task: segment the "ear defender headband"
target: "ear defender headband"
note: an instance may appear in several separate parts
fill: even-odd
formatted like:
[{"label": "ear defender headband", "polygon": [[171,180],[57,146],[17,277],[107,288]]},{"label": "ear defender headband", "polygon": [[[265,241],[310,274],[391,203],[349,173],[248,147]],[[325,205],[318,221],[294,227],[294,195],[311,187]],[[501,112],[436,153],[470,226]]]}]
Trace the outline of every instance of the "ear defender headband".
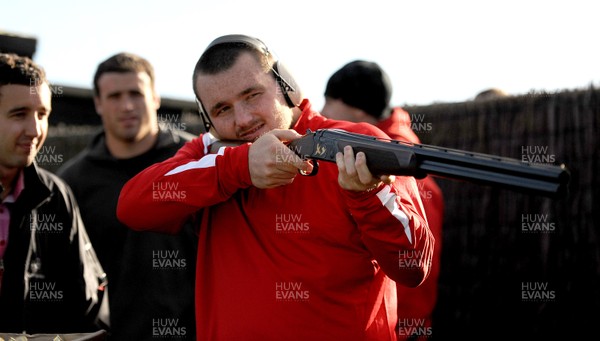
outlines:
[{"label": "ear defender headband", "polygon": [[[288,106],[291,108],[298,106],[302,100],[298,85],[296,83],[284,64],[277,60],[276,59],[271,69],[271,71],[276,80]],[[233,34],[219,37],[212,41],[207,47],[203,53],[218,45],[234,43],[241,43],[261,52],[266,56],[271,55],[271,53],[266,45],[260,39],[240,34]],[[196,100],[201,118],[202,118],[205,129],[208,132],[211,126],[213,125],[207,112],[204,108],[198,96]]]}]

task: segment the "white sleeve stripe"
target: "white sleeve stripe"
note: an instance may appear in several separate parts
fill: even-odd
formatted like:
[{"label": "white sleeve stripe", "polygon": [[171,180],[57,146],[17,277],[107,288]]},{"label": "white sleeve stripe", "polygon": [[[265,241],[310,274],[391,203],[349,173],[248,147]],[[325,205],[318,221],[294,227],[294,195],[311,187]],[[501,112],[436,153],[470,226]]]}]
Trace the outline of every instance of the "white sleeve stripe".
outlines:
[{"label": "white sleeve stripe", "polygon": [[396,201],[396,194],[391,191],[391,187],[387,184],[384,188],[377,193],[377,196],[381,202],[390,212],[393,216],[401,222],[404,227],[404,231],[410,243],[412,243],[412,238],[411,231],[409,225],[409,220],[407,216],[399,207]]},{"label": "white sleeve stripe", "polygon": [[[181,173],[188,170],[205,168],[214,167],[216,163],[216,157],[219,155],[223,155],[226,147],[221,147],[217,154],[209,154],[196,161],[192,161],[186,164],[179,166],[165,174],[165,176],[168,176],[176,174]],[[204,153],[208,153],[208,149],[210,145],[216,140],[208,133],[203,135]]]},{"label": "white sleeve stripe", "polygon": [[165,174],[165,176],[168,176],[184,172],[185,171],[195,169],[207,168],[215,166],[216,160],[217,155],[212,154],[204,157],[199,160],[193,161],[183,165],[177,167]]}]

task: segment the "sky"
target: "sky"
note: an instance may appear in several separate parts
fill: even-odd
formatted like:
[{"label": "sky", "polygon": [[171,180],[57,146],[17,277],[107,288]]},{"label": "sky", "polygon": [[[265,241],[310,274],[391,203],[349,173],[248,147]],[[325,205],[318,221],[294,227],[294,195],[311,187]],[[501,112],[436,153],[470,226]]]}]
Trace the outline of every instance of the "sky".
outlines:
[{"label": "sky", "polygon": [[163,98],[193,100],[191,77],[196,61],[207,45],[218,36],[235,33],[259,37],[288,67],[307,96],[319,110],[324,102],[323,94],[328,77],[347,62],[361,59],[378,62],[390,76],[393,86],[392,105],[424,105],[441,102],[460,102],[472,99],[478,92],[494,86],[514,95],[536,92],[550,92],[600,86],[600,23],[597,18],[600,7],[595,1],[572,0],[568,1],[463,1],[391,0],[347,1],[307,0],[296,2],[285,1],[197,0],[106,0],[98,1],[36,0],[26,1],[2,0],[0,7],[0,31],[34,37],[38,40],[34,59],[45,68],[51,83],[90,89],[96,65],[112,55],[124,51],[136,53],[148,59],[155,66],[157,90]]}]

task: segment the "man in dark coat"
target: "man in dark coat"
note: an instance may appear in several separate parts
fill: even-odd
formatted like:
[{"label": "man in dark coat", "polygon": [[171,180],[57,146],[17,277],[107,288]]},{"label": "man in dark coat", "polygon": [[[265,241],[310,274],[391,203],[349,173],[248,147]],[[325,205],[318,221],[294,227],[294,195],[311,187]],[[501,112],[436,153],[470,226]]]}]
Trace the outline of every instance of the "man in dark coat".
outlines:
[{"label": "man in dark coat", "polygon": [[106,277],[92,247],[81,219],[79,209],[71,190],[61,179],[36,165],[35,159],[45,140],[48,130],[48,117],[51,111],[51,90],[43,69],[28,58],[10,54],[0,54],[0,270],[0,334],[78,333],[98,331],[98,314],[106,284]]},{"label": "man in dark coat", "polygon": [[[147,60],[131,53],[119,53],[107,59],[98,66],[94,79],[94,100],[97,112],[102,118],[103,130],[93,138],[89,146],[59,169],[58,173],[72,188],[81,207],[82,216],[98,254],[100,260],[111,280],[111,291],[109,295],[111,318],[110,338],[116,340],[154,340],[161,337],[176,337],[182,340],[195,338],[194,309],[194,291],[197,238],[191,225],[176,235],[134,231],[127,228],[116,219],[116,207],[119,194],[124,183],[146,167],[170,157],[193,136],[185,131],[185,124],[177,117],[159,118],[157,112],[161,101],[155,89],[153,68]],[[172,189],[173,195],[178,194],[176,189]]]}]

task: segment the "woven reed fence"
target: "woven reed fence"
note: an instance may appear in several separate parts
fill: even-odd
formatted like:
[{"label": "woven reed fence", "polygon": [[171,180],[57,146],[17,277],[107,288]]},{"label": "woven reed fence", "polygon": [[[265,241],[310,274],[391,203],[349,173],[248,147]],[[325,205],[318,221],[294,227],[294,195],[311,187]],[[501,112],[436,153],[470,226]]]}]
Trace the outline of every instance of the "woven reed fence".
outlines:
[{"label": "woven reed fence", "polygon": [[566,199],[556,200],[444,179],[437,180],[445,195],[446,208],[438,304],[434,316],[433,335],[441,339],[451,336],[482,339],[525,336],[548,337],[561,335],[570,339],[585,332],[599,334],[594,326],[600,321],[600,236],[599,173],[600,91],[592,88],[558,93],[535,93],[479,102],[470,102],[406,108],[418,125],[413,125],[423,143],[505,156],[534,162],[566,164],[571,173],[570,195]]}]

